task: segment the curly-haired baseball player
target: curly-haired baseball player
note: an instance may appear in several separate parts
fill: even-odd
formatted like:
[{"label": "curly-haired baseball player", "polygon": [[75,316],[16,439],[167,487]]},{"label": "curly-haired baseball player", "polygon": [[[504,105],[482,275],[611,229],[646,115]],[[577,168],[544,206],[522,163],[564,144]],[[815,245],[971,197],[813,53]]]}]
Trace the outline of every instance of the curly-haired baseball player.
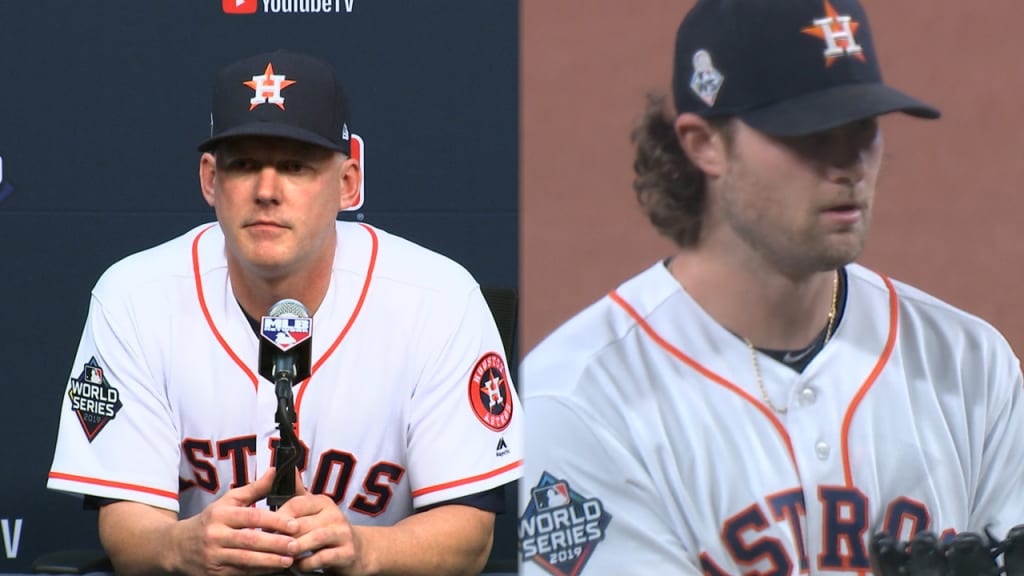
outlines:
[{"label": "curly-haired baseball player", "polygon": [[527,453],[519,526],[524,574],[862,574],[871,570],[871,538],[882,533],[902,543],[932,533],[939,551],[963,532],[1003,538],[1024,519],[1024,391],[1018,358],[990,324],[912,287],[854,263],[867,237],[884,144],[877,117],[892,112],[937,119],[939,111],[883,83],[866,15],[856,0],[699,0],[678,28],[673,79],[674,116],[655,97],[635,131],[635,192],[655,227],[679,248],[572,318],[531,351],[524,363]]}]

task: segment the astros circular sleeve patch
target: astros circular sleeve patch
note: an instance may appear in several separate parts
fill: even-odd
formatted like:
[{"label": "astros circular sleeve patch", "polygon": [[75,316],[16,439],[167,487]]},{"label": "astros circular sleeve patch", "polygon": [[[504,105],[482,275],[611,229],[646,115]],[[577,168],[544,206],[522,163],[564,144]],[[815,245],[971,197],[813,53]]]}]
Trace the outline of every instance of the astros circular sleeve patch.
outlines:
[{"label": "astros circular sleeve patch", "polygon": [[478,360],[471,373],[468,390],[470,404],[478,419],[489,429],[500,432],[507,428],[511,420],[513,409],[513,404],[504,361],[498,353],[490,352],[485,354]]}]

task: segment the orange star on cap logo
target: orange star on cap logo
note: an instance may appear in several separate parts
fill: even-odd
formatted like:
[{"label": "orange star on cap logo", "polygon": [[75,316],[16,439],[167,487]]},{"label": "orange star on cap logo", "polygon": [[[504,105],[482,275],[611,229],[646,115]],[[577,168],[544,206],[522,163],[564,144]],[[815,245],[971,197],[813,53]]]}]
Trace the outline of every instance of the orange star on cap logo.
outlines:
[{"label": "orange star on cap logo", "polygon": [[840,15],[828,0],[825,0],[824,5],[826,16],[813,20],[812,25],[804,28],[800,32],[825,40],[826,46],[824,52],[826,67],[831,66],[837,58],[845,56],[854,56],[862,62],[866,61],[863,49],[856,41],[855,34],[860,24],[847,15]]},{"label": "orange star on cap logo", "polygon": [[277,105],[280,109],[285,110],[284,99],[280,92],[285,88],[297,82],[293,80],[289,80],[283,75],[274,74],[272,63],[268,63],[263,75],[253,76],[251,80],[242,83],[255,91],[255,95],[250,101],[250,106],[249,111],[262,104],[269,103]]}]

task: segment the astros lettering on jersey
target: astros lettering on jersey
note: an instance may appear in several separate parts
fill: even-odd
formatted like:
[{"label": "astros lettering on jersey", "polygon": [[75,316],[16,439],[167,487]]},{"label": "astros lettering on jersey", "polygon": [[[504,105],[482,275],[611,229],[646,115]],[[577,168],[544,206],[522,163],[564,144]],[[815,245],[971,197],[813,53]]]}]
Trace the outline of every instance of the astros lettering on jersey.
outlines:
[{"label": "astros lettering on jersey", "polygon": [[1024,516],[1024,401],[1019,363],[1002,336],[983,321],[915,289],[852,264],[845,268],[847,309],[830,341],[801,374],[761,353],[762,376],[774,403],[791,407],[780,415],[761,402],[748,345],[709,316],[659,262],[576,316],[541,343],[524,361],[527,457],[521,487],[519,529],[523,574],[865,574],[869,567],[868,544],[872,533],[883,530],[907,540],[926,529],[947,538],[957,531],[990,532],[1000,538]]},{"label": "astros lettering on jersey", "polygon": [[[521,459],[520,410],[493,317],[471,275],[449,259],[368,225],[340,222],[331,286],[315,315],[311,376],[295,388],[295,404],[302,451],[299,467],[305,487],[333,498],[355,524],[391,525],[418,508],[495,488],[518,478]],[[140,502],[180,512],[182,518],[196,514],[228,490],[255,480],[269,467],[279,440],[275,418],[277,403],[274,386],[257,375],[258,339],[233,294],[227,272],[223,234],[217,225],[203,225],[173,240],[112,265],[95,286],[86,324],[63,403],[58,441],[48,483],[51,489]],[[480,417],[481,396],[488,402],[487,419]]]}]

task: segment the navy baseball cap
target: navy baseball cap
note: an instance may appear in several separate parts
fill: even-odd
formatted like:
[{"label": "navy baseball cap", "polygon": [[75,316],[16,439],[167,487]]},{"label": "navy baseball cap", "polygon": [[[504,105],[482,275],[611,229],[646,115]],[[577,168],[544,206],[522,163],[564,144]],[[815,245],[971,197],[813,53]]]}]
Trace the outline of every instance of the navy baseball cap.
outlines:
[{"label": "navy baseball cap", "polygon": [[939,118],[939,110],[885,84],[865,12],[857,0],[699,0],[684,18],[677,32],[673,81],[674,103],[679,114],[690,112],[706,117],[736,116],[759,131],[776,136],[795,136],[823,131],[851,122],[896,111],[923,118]]},{"label": "navy baseball cap", "polygon": [[225,67],[217,74],[213,91],[210,137],[198,145],[198,151],[211,151],[221,140],[242,136],[275,136],[301,141],[350,155],[350,134],[348,126],[348,108],[344,92],[332,67],[321,59],[284,50],[246,58]]}]

